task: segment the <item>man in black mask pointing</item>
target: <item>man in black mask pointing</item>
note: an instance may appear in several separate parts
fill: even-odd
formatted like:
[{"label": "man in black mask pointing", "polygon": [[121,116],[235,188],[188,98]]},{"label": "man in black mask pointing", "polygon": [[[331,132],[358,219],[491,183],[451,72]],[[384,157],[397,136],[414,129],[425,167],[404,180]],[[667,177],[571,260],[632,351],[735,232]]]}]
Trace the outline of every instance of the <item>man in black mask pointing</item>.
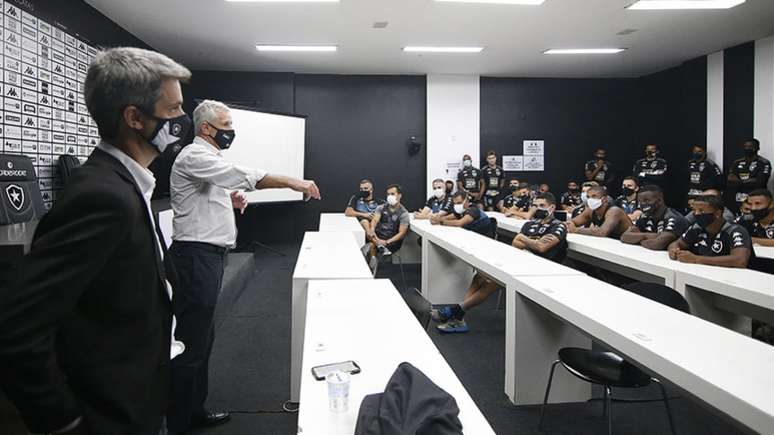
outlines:
[{"label": "man in black mask pointing", "polygon": [[216,101],[205,100],[194,110],[193,119],[196,136],[193,142],[182,150],[173,165],[170,180],[171,204],[174,212],[172,244],[170,251],[179,276],[179,282],[173,301],[173,308],[177,318],[176,336],[186,344],[186,352],[172,362],[172,404],[168,417],[168,427],[171,434],[180,433],[196,427],[217,425],[228,421],[229,413],[204,410],[208,381],[208,362],[214,338],[213,317],[223,275],[224,261],[228,249],[234,246],[236,239],[234,209],[245,210],[247,199],[242,190],[289,188],[315,199],[320,199],[319,190],[313,181],[296,179],[280,175],[269,174],[261,169],[244,167],[225,161],[221,153],[230,147],[236,135],[228,106]]}]

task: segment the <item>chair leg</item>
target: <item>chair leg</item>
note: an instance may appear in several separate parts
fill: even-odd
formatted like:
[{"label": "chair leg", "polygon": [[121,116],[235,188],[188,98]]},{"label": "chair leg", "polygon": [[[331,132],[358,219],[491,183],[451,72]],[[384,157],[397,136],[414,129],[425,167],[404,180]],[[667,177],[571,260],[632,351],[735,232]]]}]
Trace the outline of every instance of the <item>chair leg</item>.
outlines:
[{"label": "chair leg", "polygon": [[408,288],[407,286],[407,282],[405,276],[404,270],[404,266],[402,261],[402,257],[398,254],[397,256],[399,264],[401,275],[404,290]]},{"label": "chair leg", "polygon": [[611,390],[609,386],[605,386],[605,399],[607,411],[608,429],[608,435],[612,435],[612,413]]},{"label": "chair leg", "polygon": [[497,303],[496,308],[496,310],[500,310],[502,305],[502,301],[503,297],[504,289],[500,289],[499,291]]},{"label": "chair leg", "polygon": [[556,366],[562,361],[557,360],[552,363],[549,376],[543,403],[541,409],[540,422],[539,420],[538,430],[542,431],[546,408],[548,400],[552,382],[552,378],[553,378]]},{"label": "chair leg", "polygon": [[665,388],[661,382],[657,379],[653,378],[652,379],[660,388],[665,406],[672,435],[676,435],[676,430],[674,424],[671,408],[669,404],[669,399],[666,392]]},{"label": "chair leg", "polygon": [[603,404],[603,410],[602,417],[606,417],[608,409],[607,410],[608,400],[608,391],[606,385],[604,389]]}]

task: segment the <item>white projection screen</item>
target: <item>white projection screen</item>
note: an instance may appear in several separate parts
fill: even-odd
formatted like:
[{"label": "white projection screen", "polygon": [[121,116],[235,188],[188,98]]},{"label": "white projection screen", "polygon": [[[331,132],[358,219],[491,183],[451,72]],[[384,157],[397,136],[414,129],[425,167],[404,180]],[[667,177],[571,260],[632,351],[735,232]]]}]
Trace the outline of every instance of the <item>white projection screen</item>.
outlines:
[{"label": "white projection screen", "polygon": [[[231,108],[230,110],[236,135],[234,142],[229,149],[222,152],[226,160],[242,166],[261,168],[272,174],[284,175],[304,179],[305,125],[306,119],[302,117]],[[303,195],[288,189],[269,189],[247,192],[249,203],[271,203],[303,200]]]}]

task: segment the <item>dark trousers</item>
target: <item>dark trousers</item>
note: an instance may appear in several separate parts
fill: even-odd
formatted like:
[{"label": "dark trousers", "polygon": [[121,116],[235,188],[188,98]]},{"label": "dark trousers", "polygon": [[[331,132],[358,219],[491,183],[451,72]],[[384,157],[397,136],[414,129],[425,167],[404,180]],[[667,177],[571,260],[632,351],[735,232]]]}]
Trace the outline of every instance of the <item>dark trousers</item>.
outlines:
[{"label": "dark trousers", "polygon": [[204,415],[204,405],[208,391],[208,364],[214,338],[213,316],[222,281],[226,250],[209,244],[190,242],[174,242],[169,251],[178,275],[178,286],[174,289],[173,302],[173,310],[177,320],[175,337],[184,343],[186,351],[171,361],[172,375],[172,398],[167,418],[168,430],[173,433],[188,430],[192,421]]}]

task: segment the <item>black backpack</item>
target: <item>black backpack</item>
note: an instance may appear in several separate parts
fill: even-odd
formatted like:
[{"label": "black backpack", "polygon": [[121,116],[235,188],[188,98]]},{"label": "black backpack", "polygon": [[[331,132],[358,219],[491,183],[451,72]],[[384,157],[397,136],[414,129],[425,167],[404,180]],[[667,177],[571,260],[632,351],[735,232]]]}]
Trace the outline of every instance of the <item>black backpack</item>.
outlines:
[{"label": "black backpack", "polygon": [[0,154],[0,225],[19,223],[40,219],[47,212],[41,194],[35,170],[30,157],[21,155]]}]

